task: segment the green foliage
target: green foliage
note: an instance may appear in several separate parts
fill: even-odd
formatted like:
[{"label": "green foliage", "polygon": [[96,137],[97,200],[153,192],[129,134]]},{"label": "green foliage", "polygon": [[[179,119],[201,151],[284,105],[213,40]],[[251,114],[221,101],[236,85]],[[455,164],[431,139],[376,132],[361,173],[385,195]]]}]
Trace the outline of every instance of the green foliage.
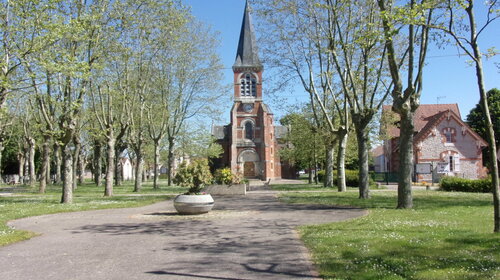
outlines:
[{"label": "green foliage", "polygon": [[210,184],[212,181],[212,176],[209,167],[207,159],[196,159],[188,165],[184,162],[181,164],[173,181],[177,185],[189,188],[188,192],[185,194],[195,194],[200,193],[201,189],[207,184]]},{"label": "green foliage", "polygon": [[[495,139],[497,146],[500,142],[500,89],[493,88],[487,92],[488,101],[488,105],[495,135]],[[483,111],[479,103],[470,111],[466,118],[467,124],[484,139],[487,139],[486,126],[484,115]]]},{"label": "green foliage", "polygon": [[215,172],[214,176],[215,182],[219,184],[223,184],[228,185],[232,183],[232,173],[230,168],[223,168],[221,169],[217,169]]},{"label": "green foliage", "polygon": [[[357,188],[359,184],[359,171],[357,170],[345,170],[346,181],[346,185],[349,187],[353,187]],[[325,171],[324,170],[320,170],[319,172],[318,170],[318,180],[323,183],[323,179],[325,175]],[[371,176],[369,178],[369,185],[372,186],[372,187],[376,185],[375,182]],[[335,169],[333,173],[334,177],[334,184],[336,184],[337,172]]]},{"label": "green foliage", "polygon": [[235,184],[239,184],[243,183],[244,179],[242,172],[232,173],[230,168],[221,168],[223,169],[218,169],[215,171],[214,178],[216,183],[219,184],[230,185]]},{"label": "green foliage", "polygon": [[389,191],[373,192],[370,200],[359,200],[357,191],[342,192],[287,193],[280,199],[292,203],[299,203],[362,207],[370,209],[366,216],[348,221],[320,225],[304,226],[299,229],[304,242],[311,251],[322,279],[481,279],[497,279],[500,274],[500,235],[491,233],[491,225],[485,221],[492,220],[491,199],[489,194],[422,191],[414,191],[414,209],[403,210],[394,208],[398,193]]},{"label": "green foliage", "polygon": [[440,189],[447,191],[469,192],[473,192],[492,193],[492,182],[491,178],[487,179],[474,180],[455,177],[451,177],[446,176],[441,179],[440,184]]},{"label": "green foliage", "polygon": [[279,153],[281,158],[290,162],[300,169],[304,169],[313,165],[314,157],[317,162],[321,162],[324,155],[324,142],[321,133],[314,122],[310,106],[304,106],[296,109],[301,111],[298,113],[290,113],[283,117],[280,121],[281,124],[289,128],[289,130],[284,140],[290,144],[282,148]]}]

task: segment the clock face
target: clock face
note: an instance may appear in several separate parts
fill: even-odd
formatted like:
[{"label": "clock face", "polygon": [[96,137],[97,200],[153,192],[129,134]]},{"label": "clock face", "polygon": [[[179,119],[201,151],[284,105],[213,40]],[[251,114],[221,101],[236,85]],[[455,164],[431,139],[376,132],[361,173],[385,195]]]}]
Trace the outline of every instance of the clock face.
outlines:
[{"label": "clock face", "polygon": [[245,112],[249,112],[253,110],[253,104],[247,103],[245,104],[243,104],[243,109]]}]

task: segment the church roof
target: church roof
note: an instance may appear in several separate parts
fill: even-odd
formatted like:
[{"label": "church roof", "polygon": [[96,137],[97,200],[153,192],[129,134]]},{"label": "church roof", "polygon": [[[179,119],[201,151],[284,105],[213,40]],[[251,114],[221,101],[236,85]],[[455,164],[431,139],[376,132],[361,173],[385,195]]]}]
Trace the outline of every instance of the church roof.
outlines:
[{"label": "church roof", "polygon": [[235,62],[233,67],[262,67],[258,54],[257,46],[253,27],[250,12],[250,8],[249,4],[247,0],[243,17],[238,46]]}]

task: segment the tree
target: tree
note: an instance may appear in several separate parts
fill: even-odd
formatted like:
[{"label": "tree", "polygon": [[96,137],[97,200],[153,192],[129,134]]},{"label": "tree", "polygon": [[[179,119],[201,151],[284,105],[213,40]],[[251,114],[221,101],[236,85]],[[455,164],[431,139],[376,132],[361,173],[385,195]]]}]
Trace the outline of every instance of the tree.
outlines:
[{"label": "tree", "polygon": [[[495,136],[495,143],[498,149],[500,142],[500,89],[493,88],[487,92],[487,99]],[[485,121],[484,114],[481,108],[481,104],[479,102],[469,113],[466,118],[467,124],[484,139],[487,139],[487,127]],[[483,150],[483,160],[489,164],[490,161],[489,150]]]},{"label": "tree", "polygon": [[[388,67],[391,75],[393,86],[391,93],[392,101],[392,110],[400,116],[400,131],[399,141],[400,161],[398,189],[398,199],[397,208],[413,208],[412,188],[413,156],[414,114],[419,105],[423,82],[423,73],[429,40],[429,27],[432,17],[432,11],[425,0],[419,2],[412,0],[404,6],[396,6],[396,1],[377,0],[383,28],[383,33],[387,55]],[[404,48],[396,49],[396,41],[400,36]],[[406,84],[404,89],[404,81],[402,76],[406,74]],[[404,73],[401,68],[402,64],[406,64]],[[424,23],[421,27],[417,27],[417,23]],[[403,32],[402,29],[407,27],[407,31]]]},{"label": "tree", "polygon": [[168,154],[168,185],[171,185],[175,145],[178,137],[187,121],[195,117],[199,118],[216,115],[219,113],[207,104],[215,104],[221,95],[219,83],[222,77],[221,71],[223,67],[217,54],[216,49],[219,43],[216,34],[203,24],[191,18],[183,34],[179,38],[175,63],[171,70],[172,87],[169,96],[169,100],[167,108],[168,114],[166,127],[167,127],[166,135]]},{"label": "tree", "polygon": [[[478,26],[476,19],[474,0],[469,0],[463,1],[450,0],[445,1],[444,12],[447,16],[447,20],[440,25],[433,26],[451,37],[456,45],[471,59],[475,67],[475,71],[480,99],[480,106],[484,114],[485,124],[486,139],[488,143],[490,168],[492,177],[492,188],[494,207],[494,232],[500,232],[500,183],[495,134],[494,126],[488,102],[488,97],[484,86],[485,79],[482,61],[484,55],[480,48],[479,41],[480,36],[487,27],[493,22],[500,17],[500,3],[497,1],[487,1],[486,21],[482,26]],[[491,49],[491,53],[495,52]]]},{"label": "tree", "polygon": [[369,198],[369,178],[368,157],[370,148],[369,141],[370,124],[390,92],[391,84],[387,80],[387,71],[385,66],[386,47],[381,33],[376,4],[372,1],[345,1],[327,0],[325,7],[328,11],[325,19],[319,19],[323,22],[321,30],[325,30],[325,37],[328,42],[328,50],[331,54],[335,71],[339,78],[344,97],[348,102],[357,138],[359,165],[359,198]]},{"label": "tree", "polygon": [[0,24],[1,28],[0,37],[1,42],[0,47],[0,110],[4,105],[8,96],[14,92],[26,88],[22,81],[27,78],[20,74],[20,69],[24,60],[30,55],[34,54],[40,50],[46,48],[48,44],[41,35],[40,30],[43,25],[49,20],[49,13],[46,12],[52,7],[43,1],[19,0],[14,1],[8,0],[2,0],[0,7]]},{"label": "tree", "polygon": [[309,95],[310,104],[317,127],[329,133],[322,138],[326,146],[325,159],[325,186],[329,187],[333,186],[334,147],[337,142],[340,162],[336,163],[338,167],[338,187],[340,192],[346,190],[342,158],[345,152],[350,120],[347,102],[342,97],[342,92],[333,89],[338,77],[333,73],[335,65],[332,58],[332,54],[328,49],[328,43],[322,28],[326,14],[321,1],[304,1],[278,0],[269,5],[268,1],[262,1],[259,8],[260,14],[265,20],[266,24],[262,31],[262,41],[266,49],[267,59],[272,66],[280,70],[281,83],[287,83],[294,80],[298,80]]},{"label": "tree", "polygon": [[78,149],[78,142],[76,141],[81,123],[84,100],[90,80],[90,73],[97,68],[105,50],[102,44],[104,38],[106,21],[110,6],[108,1],[97,1],[89,3],[74,0],[61,2],[45,3],[51,8],[47,11],[49,20],[45,23],[45,29],[39,32],[44,33],[44,40],[48,42],[50,47],[35,55],[31,55],[25,64],[32,78],[47,81],[47,94],[44,98],[40,98],[41,105],[46,109],[49,103],[54,107],[52,112],[45,110],[44,118],[46,123],[57,123],[54,127],[54,134],[56,145],[62,151],[63,181],[63,188],[61,203],[71,203],[73,199],[73,189],[74,169],[73,161]]},{"label": "tree", "polygon": [[280,150],[280,158],[290,162],[296,167],[302,169],[309,169],[309,183],[311,184],[313,180],[312,171],[318,169],[318,165],[319,155],[325,155],[324,149],[325,149],[323,141],[320,141],[320,134],[311,113],[306,111],[311,109],[305,106],[300,113],[289,113],[279,121],[281,124],[289,128],[289,130],[285,138],[287,145]]}]

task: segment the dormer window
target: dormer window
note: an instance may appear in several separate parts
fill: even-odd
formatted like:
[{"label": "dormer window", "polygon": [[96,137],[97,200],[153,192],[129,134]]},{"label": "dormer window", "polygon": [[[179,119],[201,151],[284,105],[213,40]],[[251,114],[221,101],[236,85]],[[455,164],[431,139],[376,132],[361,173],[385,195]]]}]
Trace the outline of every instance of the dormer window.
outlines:
[{"label": "dormer window", "polygon": [[446,142],[448,143],[452,143],[452,135],[451,131],[445,131]]},{"label": "dormer window", "polygon": [[442,134],[443,132],[443,140],[445,144],[448,143],[454,143],[456,140],[456,130],[453,128],[448,128],[450,127],[443,129]]},{"label": "dormer window", "polygon": [[240,82],[240,92],[241,96],[250,97],[255,97],[256,95],[256,87],[257,81],[255,77],[252,73],[246,73],[244,74],[243,74],[241,79]]}]

